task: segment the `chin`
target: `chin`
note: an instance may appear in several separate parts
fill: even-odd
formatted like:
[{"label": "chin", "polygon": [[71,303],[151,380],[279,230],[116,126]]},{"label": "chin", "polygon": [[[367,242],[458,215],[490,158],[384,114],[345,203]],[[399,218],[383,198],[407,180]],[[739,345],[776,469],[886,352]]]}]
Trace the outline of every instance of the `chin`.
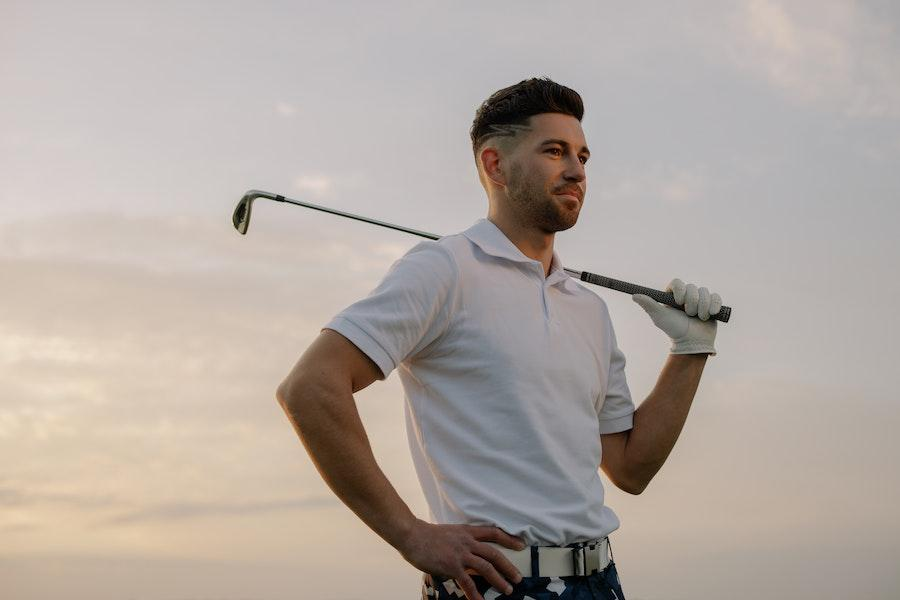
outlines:
[{"label": "chin", "polygon": [[559,227],[559,231],[566,230],[574,226],[577,222],[580,212],[580,205],[579,208],[574,211],[568,211],[557,215],[557,223]]},{"label": "chin", "polygon": [[574,227],[577,221],[577,216],[576,219],[575,219],[568,223],[561,224],[560,228],[556,231],[564,231]]},{"label": "chin", "polygon": [[578,216],[576,215],[571,218],[559,217],[544,223],[542,229],[547,233],[554,233],[567,230],[571,228],[576,224]]}]

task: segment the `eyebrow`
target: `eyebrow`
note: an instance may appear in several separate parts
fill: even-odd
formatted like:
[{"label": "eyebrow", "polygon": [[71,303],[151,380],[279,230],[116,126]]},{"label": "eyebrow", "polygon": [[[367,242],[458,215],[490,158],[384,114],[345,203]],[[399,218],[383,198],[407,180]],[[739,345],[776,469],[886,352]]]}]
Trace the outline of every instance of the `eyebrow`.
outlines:
[{"label": "eyebrow", "polygon": [[[565,140],[559,139],[547,139],[540,143],[539,148],[549,144],[559,144],[564,148],[568,148],[569,144]],[[585,153],[590,157],[590,150],[584,145],[579,152]]]}]

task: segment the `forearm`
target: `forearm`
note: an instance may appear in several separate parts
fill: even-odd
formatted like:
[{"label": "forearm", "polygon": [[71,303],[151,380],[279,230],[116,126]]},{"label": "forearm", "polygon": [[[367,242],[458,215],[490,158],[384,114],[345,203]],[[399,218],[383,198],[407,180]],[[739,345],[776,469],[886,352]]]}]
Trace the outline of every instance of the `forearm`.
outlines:
[{"label": "forearm", "polygon": [[279,392],[278,400],[322,477],[334,493],[377,534],[398,550],[409,531],[417,519],[378,466],[374,456],[350,389],[338,389],[334,386],[319,384],[301,384],[294,386],[302,389],[288,393]]},{"label": "forearm", "polygon": [[629,433],[625,449],[625,463],[629,478],[639,490],[643,490],[663,465],[675,444],[685,423],[708,356],[704,354],[670,354],[660,374],[655,387],[634,413],[633,427]]}]

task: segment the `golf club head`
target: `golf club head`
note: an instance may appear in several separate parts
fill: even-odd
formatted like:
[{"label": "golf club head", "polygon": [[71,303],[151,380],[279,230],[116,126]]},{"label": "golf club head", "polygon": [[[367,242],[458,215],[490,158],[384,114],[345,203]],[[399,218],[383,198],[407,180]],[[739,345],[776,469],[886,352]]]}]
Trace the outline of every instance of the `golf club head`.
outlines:
[{"label": "golf club head", "polygon": [[241,198],[234,211],[233,216],[233,223],[238,232],[245,235],[249,226],[253,199],[255,199],[248,193]]},{"label": "golf club head", "polygon": [[257,190],[249,190],[241,199],[238,203],[233,214],[233,224],[239,233],[246,234],[249,227],[253,201],[259,197],[263,197],[271,199],[275,199],[276,195],[270,193]]}]

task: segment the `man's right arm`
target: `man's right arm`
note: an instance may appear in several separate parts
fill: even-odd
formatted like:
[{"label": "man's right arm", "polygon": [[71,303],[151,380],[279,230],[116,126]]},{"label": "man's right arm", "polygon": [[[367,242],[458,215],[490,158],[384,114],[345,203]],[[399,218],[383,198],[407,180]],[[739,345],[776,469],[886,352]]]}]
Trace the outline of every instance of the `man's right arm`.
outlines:
[{"label": "man's right arm", "polygon": [[277,389],[276,396],[322,477],[337,496],[374,531],[397,550],[405,560],[422,571],[437,575],[454,577],[470,600],[483,600],[469,574],[478,572],[495,587],[510,593],[508,581],[519,582],[522,576],[508,559],[488,541],[518,550],[524,547],[522,541],[497,527],[456,524],[432,524],[417,518],[398,494],[376,462],[352,395],[383,376],[381,369],[364,353],[341,334],[325,328],[301,357],[291,372]]},{"label": "man's right arm", "polygon": [[375,363],[342,335],[330,329],[324,329],[301,357],[277,390],[276,397],[308,452],[320,474],[335,494],[375,532],[396,549],[401,550],[404,541],[418,520],[377,465],[352,394],[384,376]]}]

